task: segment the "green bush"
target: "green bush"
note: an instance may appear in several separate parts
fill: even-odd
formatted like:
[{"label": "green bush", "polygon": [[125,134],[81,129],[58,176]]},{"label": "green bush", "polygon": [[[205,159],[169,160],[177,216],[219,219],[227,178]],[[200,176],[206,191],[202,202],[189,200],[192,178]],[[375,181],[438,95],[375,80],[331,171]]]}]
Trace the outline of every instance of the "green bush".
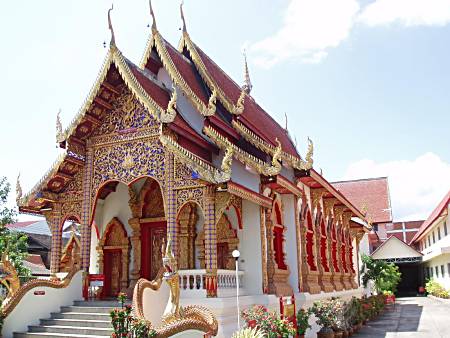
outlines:
[{"label": "green bush", "polygon": [[428,293],[432,295],[440,298],[444,298],[446,299],[450,297],[450,295],[448,291],[440,284],[436,281],[432,279],[430,279],[426,284],[425,288],[427,292]]},{"label": "green bush", "polygon": [[392,263],[388,263],[383,260],[376,260],[371,257],[372,256],[364,255],[362,257],[363,266],[361,272],[362,276],[362,280],[364,287],[367,287],[368,282],[371,280],[374,282],[377,293],[381,293],[385,291],[395,292],[398,285],[401,279],[401,274],[398,267]]}]

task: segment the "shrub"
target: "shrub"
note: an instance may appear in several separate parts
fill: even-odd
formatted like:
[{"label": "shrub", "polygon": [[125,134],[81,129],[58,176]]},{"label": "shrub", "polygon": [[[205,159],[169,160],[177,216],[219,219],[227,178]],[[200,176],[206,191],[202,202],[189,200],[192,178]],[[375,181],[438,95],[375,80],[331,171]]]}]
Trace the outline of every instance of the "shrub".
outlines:
[{"label": "shrub", "polygon": [[326,333],[327,332],[333,332],[332,328],[334,323],[334,311],[333,306],[331,301],[327,300],[323,301],[318,301],[314,302],[311,308],[311,312],[315,315],[317,319],[316,322],[321,328],[320,332]]},{"label": "shrub", "polygon": [[274,312],[269,312],[264,306],[260,305],[256,305],[241,312],[242,317],[246,322],[247,327],[255,328],[262,332],[266,337],[271,338],[287,338],[292,335],[296,333],[292,323],[291,323],[286,319],[281,319],[279,315]]},{"label": "shrub", "polygon": [[297,312],[296,320],[297,318],[297,333],[301,335],[305,334],[306,331],[312,327],[309,324],[309,320],[311,313],[309,310],[306,310],[302,308]]},{"label": "shrub", "polygon": [[401,279],[401,274],[398,267],[392,263],[388,263],[383,260],[376,260],[371,257],[367,255],[362,256],[363,267],[361,271],[362,276],[362,280],[364,287],[367,287],[368,282],[371,280],[374,282],[376,291],[381,294],[384,291],[388,291],[395,292],[398,284]]},{"label": "shrub", "polygon": [[425,288],[426,288],[427,293],[428,293],[434,296],[442,298],[449,298],[449,292],[440,284],[436,281],[432,279],[430,279],[426,284]]}]

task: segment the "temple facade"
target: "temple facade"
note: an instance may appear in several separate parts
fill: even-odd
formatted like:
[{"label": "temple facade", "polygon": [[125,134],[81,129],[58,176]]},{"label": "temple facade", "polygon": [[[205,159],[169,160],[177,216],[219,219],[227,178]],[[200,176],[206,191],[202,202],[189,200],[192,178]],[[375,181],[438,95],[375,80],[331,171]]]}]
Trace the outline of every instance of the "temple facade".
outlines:
[{"label": "temple facade", "polygon": [[[191,39],[183,19],[183,31],[178,47],[173,46],[159,33],[153,13],[153,23],[142,61],[137,65],[124,56],[116,43],[110,20],[112,37],[108,53],[97,80],[79,112],[65,130],[57,121],[57,145],[63,149],[61,155],[37,184],[23,197],[19,183],[17,203],[21,212],[44,216],[52,231],[51,273],[66,271],[76,260],[83,271],[106,276],[102,294],[106,298],[114,297],[121,291],[130,295],[139,278],[153,280],[161,267],[162,246],[170,235],[180,275],[181,298],[201,304],[208,298],[226,298],[234,295],[236,286],[234,250],[239,250],[239,279],[242,296],[278,296],[326,294],[330,296],[345,290],[358,290],[358,245],[363,235],[368,231],[364,214],[313,168],[313,143],[308,139],[306,156],[300,155],[288,134],[251,96],[252,87],[246,62],[244,68],[244,85],[238,85]],[[81,239],[75,246],[80,252],[62,247],[62,226],[67,220],[80,224]]]}]

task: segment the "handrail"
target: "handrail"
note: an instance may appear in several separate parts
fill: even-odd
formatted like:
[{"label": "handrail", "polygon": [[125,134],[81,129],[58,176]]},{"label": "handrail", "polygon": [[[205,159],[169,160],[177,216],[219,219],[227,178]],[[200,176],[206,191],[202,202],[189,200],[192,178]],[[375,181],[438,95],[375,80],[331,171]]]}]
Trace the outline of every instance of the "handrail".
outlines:
[{"label": "handrail", "polygon": [[9,299],[7,299],[7,302],[3,304],[0,310],[0,314],[5,318],[11,313],[25,295],[31,290],[38,287],[48,287],[58,289],[67,287],[70,283],[75,274],[81,270],[77,268],[70,271],[62,280],[56,279],[45,280],[43,279],[36,279],[29,281],[22,285],[16,293]]}]

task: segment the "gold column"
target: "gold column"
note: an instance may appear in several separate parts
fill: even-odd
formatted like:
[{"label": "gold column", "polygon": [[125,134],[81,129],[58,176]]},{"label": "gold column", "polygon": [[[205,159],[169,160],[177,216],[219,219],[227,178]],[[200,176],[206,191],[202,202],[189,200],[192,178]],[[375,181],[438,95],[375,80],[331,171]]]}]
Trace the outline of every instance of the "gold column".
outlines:
[{"label": "gold column", "polygon": [[135,217],[128,220],[128,222],[132,230],[132,234],[131,239],[130,237],[133,252],[133,256],[132,267],[130,275],[130,289],[134,288],[136,283],[141,276],[140,270],[141,268],[141,241],[140,234],[141,236],[140,219]]}]

